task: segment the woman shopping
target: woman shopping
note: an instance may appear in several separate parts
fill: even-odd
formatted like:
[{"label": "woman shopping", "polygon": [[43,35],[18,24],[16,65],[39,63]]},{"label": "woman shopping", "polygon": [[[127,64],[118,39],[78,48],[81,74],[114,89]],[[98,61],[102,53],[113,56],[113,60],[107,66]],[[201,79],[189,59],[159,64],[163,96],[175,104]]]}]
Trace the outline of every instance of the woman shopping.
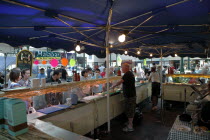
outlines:
[{"label": "woman shopping", "polygon": [[20,81],[21,77],[21,71],[18,69],[15,69],[11,70],[9,77],[11,82],[11,83],[8,87],[8,89],[12,89],[17,88],[22,86],[18,83]]},{"label": "woman shopping", "polygon": [[149,78],[149,81],[153,82],[152,83],[152,98],[151,96],[152,104],[152,109],[153,111],[158,109],[157,107],[158,101],[158,97],[160,94],[160,72],[157,72],[155,67],[153,67],[152,66],[151,71]]}]

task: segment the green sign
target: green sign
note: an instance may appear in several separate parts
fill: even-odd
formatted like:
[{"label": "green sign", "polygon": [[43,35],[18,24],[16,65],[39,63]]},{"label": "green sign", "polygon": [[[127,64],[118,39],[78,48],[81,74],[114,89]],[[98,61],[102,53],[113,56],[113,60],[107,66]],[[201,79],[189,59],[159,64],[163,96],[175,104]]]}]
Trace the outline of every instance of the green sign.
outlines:
[{"label": "green sign", "polygon": [[120,66],[122,62],[122,60],[118,54],[117,59],[117,65]]},{"label": "green sign", "polygon": [[48,52],[42,51],[38,51],[36,52],[35,53],[35,58],[38,59],[61,59],[61,55],[60,52]]},{"label": "green sign", "polygon": [[145,58],[144,60],[144,63],[143,63],[145,67],[147,64],[147,62]]}]

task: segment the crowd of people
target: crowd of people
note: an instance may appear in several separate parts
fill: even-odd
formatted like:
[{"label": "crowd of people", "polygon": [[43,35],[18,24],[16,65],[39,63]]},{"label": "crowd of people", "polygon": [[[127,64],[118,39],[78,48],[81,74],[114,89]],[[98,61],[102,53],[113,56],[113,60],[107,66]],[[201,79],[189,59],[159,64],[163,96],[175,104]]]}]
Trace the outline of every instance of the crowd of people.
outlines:
[{"label": "crowd of people", "polygon": [[[12,89],[20,87],[31,87],[31,74],[30,69],[23,69],[21,72],[20,68],[13,68],[8,74],[9,80],[8,78],[7,85],[7,89]],[[48,73],[50,74],[46,76],[44,68],[42,68],[38,71],[40,71],[36,78],[40,79],[45,78],[46,78],[46,82],[48,83],[52,82],[56,82],[61,83],[60,81],[61,77],[62,79],[66,79],[67,73],[68,72],[64,72],[63,67],[60,68],[62,69],[55,69],[50,72],[52,73]],[[66,75],[62,74],[64,73],[66,73]],[[2,79],[4,80],[3,77]],[[2,84],[4,83],[3,81]],[[49,67],[48,69],[50,69]]]},{"label": "crowd of people", "polygon": [[[147,80],[152,83],[152,94],[151,98],[152,106],[152,110],[154,111],[158,109],[157,104],[158,106],[158,98],[160,95],[160,90],[161,82],[163,83],[167,81],[166,74],[171,72],[175,73],[177,70],[172,66],[163,66],[162,70],[160,65],[159,67],[154,63],[150,70],[147,68],[139,68],[137,67],[132,69],[130,65],[125,63],[122,66],[122,71],[124,74],[121,79],[121,80],[116,83],[110,82],[110,88],[114,88],[122,84],[122,88],[125,99],[125,111],[128,121],[125,128],[123,128],[123,131],[134,131],[133,126],[133,120],[135,112],[136,102],[136,94],[135,81],[139,82],[143,80]],[[9,72],[8,89],[12,89],[20,87],[31,87],[30,69],[25,69],[21,71],[19,68],[14,68]],[[48,67],[45,75],[45,69],[41,68],[37,77],[38,79],[46,78],[46,82],[49,83],[55,82],[59,84],[60,83],[67,80],[68,74],[64,66],[60,67],[62,68],[57,69]],[[106,68],[102,65],[99,67],[94,69],[94,70],[89,67],[81,71],[80,80],[83,81],[87,80],[105,78],[107,77]],[[106,88],[107,84],[102,84],[93,86],[85,85],[81,90],[83,97],[89,95],[107,90]],[[61,94],[56,94],[51,95],[51,93],[42,97],[42,96],[33,99],[39,101],[35,103],[41,102],[40,100],[47,102],[51,102],[50,104],[55,104],[50,101],[48,100],[55,96],[55,99],[59,95],[59,99]],[[113,76],[117,75],[117,71],[121,68],[119,67],[110,67],[109,72],[109,76]],[[207,64],[203,68],[199,68],[199,72],[203,74],[208,74],[209,68]],[[197,70],[192,70],[193,75]],[[47,105],[41,105],[45,107]],[[2,78],[0,74],[0,78]]]}]

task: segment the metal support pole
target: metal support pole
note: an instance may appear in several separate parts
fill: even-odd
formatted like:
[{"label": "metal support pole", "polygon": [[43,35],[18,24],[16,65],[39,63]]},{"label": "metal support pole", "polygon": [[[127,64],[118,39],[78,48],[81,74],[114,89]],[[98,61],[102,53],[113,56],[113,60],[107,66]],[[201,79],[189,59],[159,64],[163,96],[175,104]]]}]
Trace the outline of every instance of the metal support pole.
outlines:
[{"label": "metal support pole", "polygon": [[185,58],[181,57],[180,66],[180,73],[184,73],[184,59]]},{"label": "metal support pole", "polygon": [[106,78],[107,88],[107,116],[108,128],[108,132],[110,132],[110,102],[109,87],[109,54],[110,56],[109,47],[109,36],[110,36],[109,34],[111,26],[112,10],[112,6],[109,11],[109,14],[106,27],[106,39],[105,37],[106,45],[106,69],[107,67],[106,72],[107,78],[106,76],[107,80]]},{"label": "metal support pole", "polygon": [[111,65],[111,61],[112,61],[111,57],[111,53],[110,56],[110,67]]},{"label": "metal support pole", "polygon": [[83,68],[85,69],[86,60],[85,59],[85,53],[83,53],[83,60],[84,58]]},{"label": "metal support pole", "polygon": [[[75,58],[76,64],[79,64],[77,62],[77,52],[75,50]],[[75,67],[77,73],[77,65]]]},{"label": "metal support pole", "polygon": [[6,65],[7,53],[4,53],[5,63],[5,73],[4,76],[5,74],[4,78],[4,83],[6,88]]},{"label": "metal support pole", "polygon": [[190,70],[190,57],[188,57],[188,65],[187,69]]},{"label": "metal support pole", "polygon": [[110,101],[109,86],[109,49],[107,45],[106,50],[106,74],[107,78],[106,76],[107,90],[107,116],[108,128],[108,132],[110,132]]},{"label": "metal support pole", "polygon": [[118,54],[116,54],[116,66],[118,66],[118,64],[117,60]]},{"label": "metal support pole", "polygon": [[163,66],[163,60],[162,56],[163,58],[162,47],[161,50],[161,62],[160,75],[160,88],[161,102],[161,117],[163,125],[164,123],[164,113],[163,100],[163,95],[164,97],[163,93],[164,95],[163,90],[163,83],[162,85],[163,81],[162,79],[163,77],[163,72],[162,74],[163,68],[162,70]]}]

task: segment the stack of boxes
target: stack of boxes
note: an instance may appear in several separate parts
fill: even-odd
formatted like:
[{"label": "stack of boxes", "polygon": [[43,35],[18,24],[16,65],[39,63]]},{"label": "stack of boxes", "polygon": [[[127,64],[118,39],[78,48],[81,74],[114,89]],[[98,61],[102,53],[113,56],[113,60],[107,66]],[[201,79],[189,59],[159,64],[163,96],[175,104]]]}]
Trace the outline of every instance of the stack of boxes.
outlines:
[{"label": "stack of boxes", "polygon": [[7,130],[9,134],[13,136],[17,136],[27,132],[28,130],[27,122],[26,109],[25,103],[21,100],[20,99],[8,98],[0,98],[0,119],[1,121],[0,126],[1,130],[3,128]]}]

